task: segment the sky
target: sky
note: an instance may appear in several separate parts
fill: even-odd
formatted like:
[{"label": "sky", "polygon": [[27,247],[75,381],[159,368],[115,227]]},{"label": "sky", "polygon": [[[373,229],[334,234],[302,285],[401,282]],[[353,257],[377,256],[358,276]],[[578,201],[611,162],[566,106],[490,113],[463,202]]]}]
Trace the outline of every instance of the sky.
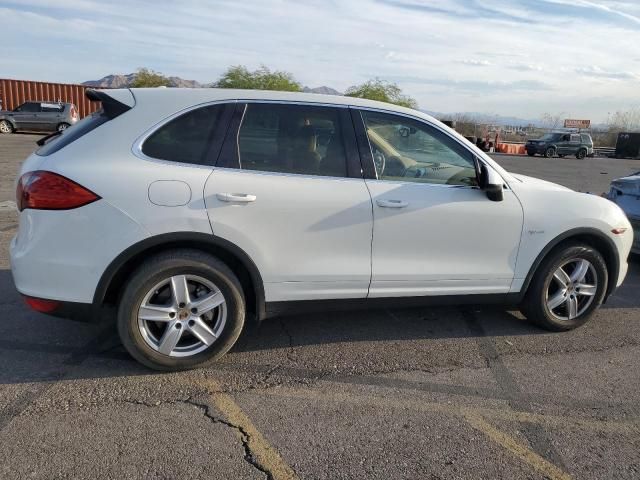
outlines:
[{"label": "sky", "polygon": [[640,107],[640,0],[261,0],[179,0],[0,0],[0,26],[3,38],[0,54],[0,78],[9,78],[78,83],[112,74],[126,74],[146,66],[167,75],[208,83],[216,80],[228,66],[241,64],[253,69],[263,64],[271,68],[290,71],[300,83],[312,87],[326,85],[341,91],[374,77],[397,83],[405,93],[417,99],[421,109],[442,112],[479,112],[537,119],[546,113],[605,122],[611,113]]}]

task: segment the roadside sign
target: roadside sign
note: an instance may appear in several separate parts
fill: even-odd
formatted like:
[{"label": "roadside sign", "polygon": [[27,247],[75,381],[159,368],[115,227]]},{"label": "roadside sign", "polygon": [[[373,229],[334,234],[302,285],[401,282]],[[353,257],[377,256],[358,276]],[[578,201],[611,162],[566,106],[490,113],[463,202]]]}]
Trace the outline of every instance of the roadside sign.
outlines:
[{"label": "roadside sign", "polygon": [[583,128],[585,129],[590,128],[590,120],[567,119],[566,119],[564,121],[564,128]]}]

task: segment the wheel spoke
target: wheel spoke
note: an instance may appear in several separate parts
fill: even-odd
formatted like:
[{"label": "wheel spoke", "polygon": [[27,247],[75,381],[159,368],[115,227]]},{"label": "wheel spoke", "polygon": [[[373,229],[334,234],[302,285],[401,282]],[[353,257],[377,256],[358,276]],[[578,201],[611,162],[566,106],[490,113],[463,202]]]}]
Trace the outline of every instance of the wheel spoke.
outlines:
[{"label": "wheel spoke", "polygon": [[572,283],[577,283],[582,281],[586,275],[589,269],[590,263],[584,259],[580,259],[577,264],[574,271],[573,271],[570,279]]},{"label": "wheel spoke", "polygon": [[566,301],[566,296],[565,292],[561,291],[560,291],[546,301],[549,309],[552,310],[556,308]]},{"label": "wheel spoke", "polygon": [[210,293],[203,297],[194,300],[191,304],[192,307],[197,309],[198,314],[201,315],[208,312],[221,305],[225,302],[224,296],[220,291]]},{"label": "wheel spoke", "polygon": [[186,305],[190,303],[190,298],[188,289],[188,285],[186,276],[182,275],[179,275],[171,277],[171,288],[172,294],[174,301],[177,305]]},{"label": "wheel spoke", "polygon": [[554,279],[559,283],[560,283],[562,287],[567,287],[571,281],[571,280],[561,266],[560,268],[558,268],[554,274]]},{"label": "wheel spoke", "polygon": [[171,307],[152,305],[148,304],[140,307],[138,317],[143,320],[149,321],[168,322],[172,320],[172,314],[175,315],[175,309]]},{"label": "wheel spoke", "polygon": [[576,292],[578,295],[585,296],[593,296],[596,294],[597,286],[595,285],[582,284],[578,284],[576,287]]},{"label": "wheel spoke", "polygon": [[188,327],[191,333],[206,345],[211,345],[218,338],[214,333],[209,327],[202,319],[198,318],[193,320],[194,323]]},{"label": "wheel spoke", "polygon": [[570,296],[566,299],[567,310],[567,314],[569,321],[577,316],[578,308],[578,302],[577,298]]},{"label": "wheel spoke", "polygon": [[166,355],[170,355],[175,348],[182,335],[183,329],[181,325],[180,328],[176,328],[177,322],[172,322],[167,324],[167,326],[159,342],[158,351]]}]

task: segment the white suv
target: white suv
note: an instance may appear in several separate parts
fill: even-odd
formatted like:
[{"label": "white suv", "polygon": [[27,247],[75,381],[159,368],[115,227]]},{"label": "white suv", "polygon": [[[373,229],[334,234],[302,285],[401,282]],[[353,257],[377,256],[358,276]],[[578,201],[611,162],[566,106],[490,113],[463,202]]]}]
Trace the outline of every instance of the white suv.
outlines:
[{"label": "white suv", "polygon": [[211,362],[232,348],[248,318],[260,320],[291,307],[342,308],[349,304],[376,305],[393,301],[401,305],[452,301],[463,303],[501,302],[519,306],[528,318],[551,330],[567,330],[583,324],[624,279],[634,234],[622,210],[608,200],[535,179],[509,173],[451,129],[419,111],[348,97],[206,88],[88,91],[89,99],[101,101],[104,109],[50,140],[24,162],[16,188],[21,226],[10,247],[14,284],[34,309],[54,315],[92,319],[104,306],[117,305],[119,334],[130,355],[149,367],[167,370],[189,368]]}]

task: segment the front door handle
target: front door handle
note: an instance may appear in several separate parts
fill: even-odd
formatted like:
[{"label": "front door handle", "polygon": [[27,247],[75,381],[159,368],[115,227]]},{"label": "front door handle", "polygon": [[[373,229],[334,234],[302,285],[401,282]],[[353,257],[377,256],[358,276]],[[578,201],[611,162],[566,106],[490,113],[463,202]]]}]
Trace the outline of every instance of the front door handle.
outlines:
[{"label": "front door handle", "polygon": [[221,201],[227,202],[244,203],[250,203],[255,201],[257,197],[255,195],[240,193],[219,193],[215,196]]},{"label": "front door handle", "polygon": [[396,200],[388,199],[389,200],[378,199],[376,202],[378,206],[386,208],[403,208],[408,206],[408,202],[400,200]]}]

